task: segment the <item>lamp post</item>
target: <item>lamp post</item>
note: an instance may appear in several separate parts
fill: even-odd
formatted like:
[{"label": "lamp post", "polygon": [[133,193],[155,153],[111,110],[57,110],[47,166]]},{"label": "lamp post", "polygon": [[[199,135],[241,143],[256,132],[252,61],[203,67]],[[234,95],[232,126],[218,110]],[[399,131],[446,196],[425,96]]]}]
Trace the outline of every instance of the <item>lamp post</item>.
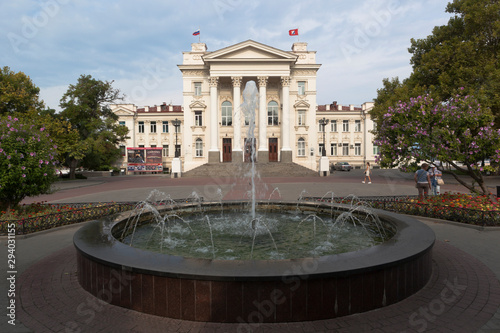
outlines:
[{"label": "lamp post", "polygon": [[326,150],[325,129],[326,125],[329,123],[329,119],[323,118],[319,120],[319,124],[322,125],[323,137],[323,145],[322,156],[326,156]]},{"label": "lamp post", "polygon": [[174,124],[175,130],[175,135],[176,139],[175,144],[175,157],[178,158],[180,154],[180,153],[177,148],[178,144],[178,140],[177,136],[178,132],[178,126],[180,126],[181,121],[176,118],[176,119],[172,121],[173,126]]}]

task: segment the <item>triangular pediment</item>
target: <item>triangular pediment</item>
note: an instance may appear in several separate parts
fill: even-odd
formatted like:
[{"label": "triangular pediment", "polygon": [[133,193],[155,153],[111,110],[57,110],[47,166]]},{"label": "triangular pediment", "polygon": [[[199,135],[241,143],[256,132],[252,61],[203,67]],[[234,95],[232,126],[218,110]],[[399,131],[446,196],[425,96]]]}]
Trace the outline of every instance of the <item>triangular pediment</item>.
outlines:
[{"label": "triangular pediment", "polygon": [[133,109],[130,109],[124,106],[118,105],[113,108],[112,106],[112,112],[117,115],[120,116],[133,116],[135,113]]},{"label": "triangular pediment", "polygon": [[196,101],[191,104],[188,106],[192,109],[199,108],[197,109],[201,108],[204,109],[207,107],[206,104],[203,103],[199,101]]},{"label": "triangular pediment", "polygon": [[309,108],[310,106],[310,104],[302,100],[298,101],[298,102],[294,104],[294,108]]},{"label": "triangular pediment", "polygon": [[286,52],[273,47],[250,40],[215,51],[202,57],[206,61],[246,61],[250,60],[265,61],[285,61],[294,62],[298,57],[290,52]]}]

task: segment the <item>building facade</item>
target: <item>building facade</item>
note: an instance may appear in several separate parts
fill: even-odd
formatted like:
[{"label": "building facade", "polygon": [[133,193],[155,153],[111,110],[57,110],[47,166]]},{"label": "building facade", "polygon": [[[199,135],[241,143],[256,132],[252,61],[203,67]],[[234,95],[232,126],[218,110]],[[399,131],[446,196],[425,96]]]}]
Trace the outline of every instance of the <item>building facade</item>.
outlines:
[{"label": "building facade", "polygon": [[[139,108],[131,104],[112,105],[112,109],[119,117],[119,121],[129,128],[129,139],[123,143],[122,152],[128,147],[162,147],[164,168],[169,170],[177,148],[184,172],[207,163],[245,163],[255,158],[257,163],[296,163],[316,171],[318,162],[324,148],[331,163],[346,161],[356,166],[362,166],[366,161],[374,162],[376,153],[370,131],[374,128],[368,112],[373,107],[373,103],[365,103],[360,107],[339,105],[335,102],[328,105],[316,105],[316,77],[321,65],[316,63],[316,52],[307,50],[307,43],[294,43],[291,51],[284,51],[254,41],[249,40],[210,53],[204,43],[193,43],[191,51],[183,53],[183,63],[178,65],[183,77],[183,106],[165,105]],[[257,87],[258,103],[256,107],[254,123],[241,109],[244,88],[252,80]],[[326,126],[319,125],[322,118],[329,120]],[[180,126],[173,127],[174,120],[180,120]],[[126,154],[120,163],[122,168],[126,163]],[[255,127],[252,133],[248,131]]]}]

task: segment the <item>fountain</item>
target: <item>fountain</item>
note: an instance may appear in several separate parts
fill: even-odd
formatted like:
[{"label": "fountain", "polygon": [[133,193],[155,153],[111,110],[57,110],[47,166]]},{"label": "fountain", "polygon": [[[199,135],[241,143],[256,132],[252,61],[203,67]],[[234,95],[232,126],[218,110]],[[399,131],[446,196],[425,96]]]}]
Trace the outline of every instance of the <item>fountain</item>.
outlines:
[{"label": "fountain", "polygon": [[[353,199],[350,204],[337,204],[309,202],[285,202],[270,198],[280,190],[273,191],[268,201],[255,201],[255,172],[251,172],[252,200],[223,202],[221,192],[217,201],[205,202],[194,192],[189,202],[177,203],[168,196],[155,192],[132,212],[123,213],[116,217],[88,223],[75,234],[74,243],[77,250],[78,279],[81,286],[95,296],[111,304],[150,314],[186,320],[241,323],[286,322],[333,318],[371,310],[396,303],[420,290],[429,280],[432,269],[432,248],[435,238],[430,228],[412,218],[370,208]],[[353,234],[364,236],[361,246],[351,247],[357,240],[346,238]],[[332,233],[346,228],[350,230],[339,236]],[[333,197],[333,191],[324,195]],[[231,238],[232,243],[224,244]]]}]

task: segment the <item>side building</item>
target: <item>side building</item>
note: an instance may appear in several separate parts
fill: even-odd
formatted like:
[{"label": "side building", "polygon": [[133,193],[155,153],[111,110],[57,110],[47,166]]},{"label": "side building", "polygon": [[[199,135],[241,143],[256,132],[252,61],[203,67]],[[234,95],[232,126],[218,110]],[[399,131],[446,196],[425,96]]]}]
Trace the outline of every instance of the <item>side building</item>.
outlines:
[{"label": "side building", "polygon": [[[249,40],[210,53],[205,43],[193,43],[191,51],[183,53],[183,63],[178,65],[183,77],[183,106],[166,105],[138,108],[132,104],[112,104],[112,109],[119,117],[120,122],[129,128],[130,137],[122,146],[123,158],[120,162],[120,167],[127,168],[126,149],[133,147],[163,147],[162,161],[164,170],[170,170],[176,149],[182,163],[183,173],[206,163],[241,163],[250,162],[254,151],[257,163],[295,163],[316,171],[324,147],[331,163],[346,161],[356,166],[363,166],[367,161],[374,162],[376,151],[370,131],[374,126],[368,114],[374,103],[365,103],[360,107],[339,105],[335,102],[328,105],[316,105],[316,76],[321,65],[315,62],[316,51],[307,51],[307,42],[294,43],[291,51],[284,51],[254,41]],[[249,131],[251,119],[243,114],[240,106],[243,102],[243,91],[250,80],[254,82],[258,90],[258,102],[255,112],[253,136]],[[323,118],[329,121],[325,127],[319,123]],[[173,126],[175,120],[179,120],[180,126]]]}]

